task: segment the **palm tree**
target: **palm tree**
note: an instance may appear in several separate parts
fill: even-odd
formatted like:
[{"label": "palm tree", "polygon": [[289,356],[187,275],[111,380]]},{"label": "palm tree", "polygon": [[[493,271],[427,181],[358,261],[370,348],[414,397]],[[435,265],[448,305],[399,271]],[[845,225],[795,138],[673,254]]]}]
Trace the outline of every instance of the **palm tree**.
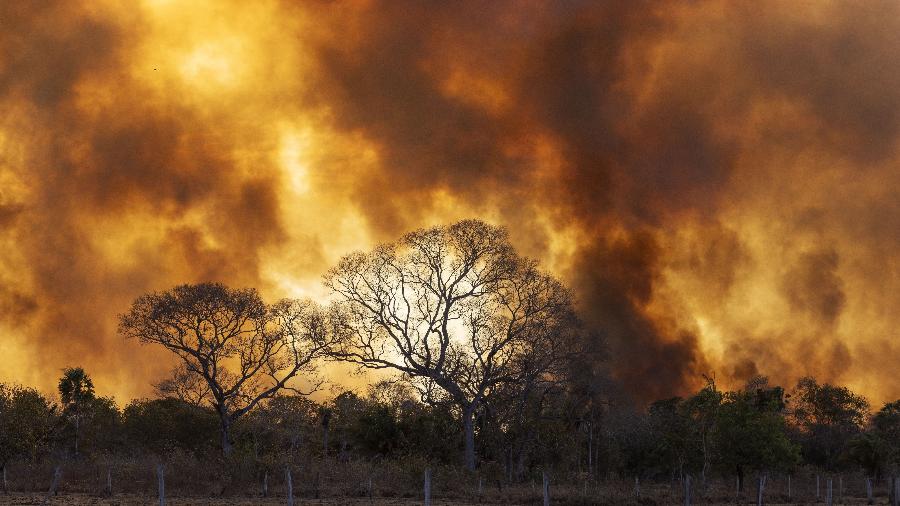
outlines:
[{"label": "palm tree", "polygon": [[74,448],[75,456],[79,455],[78,443],[81,421],[84,405],[94,399],[94,386],[91,379],[80,366],[73,368],[67,368],[63,370],[63,375],[59,381],[58,388],[64,409],[74,420],[75,427]]}]

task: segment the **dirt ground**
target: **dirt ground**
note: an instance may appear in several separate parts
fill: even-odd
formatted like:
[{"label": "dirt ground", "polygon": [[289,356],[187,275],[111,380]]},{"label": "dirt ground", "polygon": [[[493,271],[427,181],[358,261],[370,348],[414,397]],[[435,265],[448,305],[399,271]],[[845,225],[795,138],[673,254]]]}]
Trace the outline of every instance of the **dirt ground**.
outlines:
[{"label": "dirt ground", "polygon": [[[50,505],[97,506],[145,506],[158,504],[157,499],[132,495],[117,495],[110,498],[106,498],[79,494],[66,494],[51,498]],[[282,498],[185,498],[173,497],[166,500],[166,506],[213,505],[244,506],[283,506],[287,502]],[[376,498],[372,500],[365,498],[307,499],[295,498],[295,506],[314,506],[361,505],[374,506],[409,506],[422,504],[422,500],[389,498]],[[46,494],[20,494],[12,493],[5,496],[0,494],[0,505],[42,505],[46,497]],[[436,499],[431,502],[436,506],[477,506],[471,503],[461,502],[452,502]]]},{"label": "dirt ground", "polygon": [[[99,497],[82,494],[66,494],[51,498],[50,505],[99,506],[146,506],[158,504],[156,497],[129,495],[116,495],[110,498]],[[422,500],[398,498],[341,498],[315,499],[295,498],[295,504],[299,506],[335,506],[339,505],[394,506],[405,506],[422,505]],[[173,497],[166,500],[166,504],[170,506],[209,505],[252,506],[280,506],[287,502],[282,498],[195,498]],[[46,496],[42,494],[12,493],[8,495],[0,495],[0,505],[42,505]],[[454,500],[434,499],[431,503],[436,506],[480,506],[476,503]],[[835,502],[835,505],[859,505],[866,504],[865,499],[845,499],[842,503]],[[694,504],[712,506],[734,506],[734,502],[722,503],[694,502]],[[814,505],[814,503],[765,503],[770,506]],[[514,505],[537,505],[541,502],[537,500],[531,502],[519,503],[500,503]],[[571,502],[563,500],[558,502],[565,504],[593,504],[589,501],[582,502],[578,501]],[[681,502],[655,502],[647,501],[642,504],[684,504]],[[888,504],[887,499],[879,499],[875,504]],[[615,502],[599,502],[595,504],[615,504]]]}]

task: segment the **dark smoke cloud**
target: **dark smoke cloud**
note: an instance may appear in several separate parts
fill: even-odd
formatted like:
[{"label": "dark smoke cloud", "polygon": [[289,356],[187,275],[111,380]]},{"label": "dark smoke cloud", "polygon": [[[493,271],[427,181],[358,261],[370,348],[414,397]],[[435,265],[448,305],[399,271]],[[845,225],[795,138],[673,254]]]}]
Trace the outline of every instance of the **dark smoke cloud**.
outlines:
[{"label": "dark smoke cloud", "polygon": [[793,309],[810,314],[815,320],[831,324],[837,320],[846,302],[846,297],[843,291],[840,277],[836,274],[839,258],[837,253],[834,249],[804,254],[796,265],[787,274],[784,281],[784,291]]},{"label": "dark smoke cloud", "polygon": [[[0,238],[2,323],[20,328],[21,348],[48,360],[47,371],[77,362],[108,375],[152,378],[166,367],[116,340],[113,318],[139,293],[189,281],[216,280],[243,286],[265,285],[270,270],[316,278],[334,256],[442,219],[483,216],[506,225],[522,250],[547,262],[575,289],[588,322],[609,340],[610,372],[641,400],[686,393],[708,372],[737,385],[756,373],[787,383],[806,373],[826,381],[849,380],[884,397],[900,395],[900,380],[884,375],[897,327],[900,209],[896,166],[900,116],[900,26],[896,3],[740,4],[712,1],[678,4],[635,1],[418,4],[411,2],[269,4],[248,17],[245,3],[226,3],[208,17],[201,2],[172,10],[164,25],[199,17],[210,27],[198,43],[177,29],[172,41],[160,36],[150,8],[125,11],[51,0],[0,5],[0,105],[10,112],[0,120]],[[276,162],[282,123],[314,132],[302,169],[310,196],[288,189],[287,170]],[[208,42],[213,54],[190,64],[214,71],[186,77],[180,64]],[[212,87],[203,94],[188,87],[218,79],[246,80],[239,92]],[[155,48],[168,48],[182,60],[150,59]],[[224,34],[241,39],[216,53]]]},{"label": "dark smoke cloud", "polygon": [[[475,25],[455,7],[421,9],[401,2],[374,6],[356,37],[329,41],[319,52],[325,83],[320,99],[335,108],[338,128],[363,132],[378,145],[383,158],[380,171],[354,188],[370,222],[387,235],[400,233],[417,215],[413,208],[423,203],[414,196],[446,188],[473,204],[526,187],[532,190],[517,209],[506,212],[508,221],[533,211],[530,205],[563,207],[565,219],[578,221],[594,236],[582,249],[569,277],[578,288],[589,321],[605,331],[612,343],[612,355],[617,357],[614,374],[645,398],[677,392],[697,380],[705,365],[693,334],[675,329],[669,336],[644,314],[657,278],[658,249],[652,234],[641,232],[644,224],[658,224],[669,210],[708,206],[708,195],[724,182],[730,166],[731,148],[710,134],[712,115],[704,112],[705,90],[664,89],[648,108],[638,111],[628,90],[621,89],[628,49],[659,36],[667,21],[639,2],[613,2],[570,9],[547,9],[526,36],[515,30],[504,32],[507,9],[479,10]],[[513,58],[502,78],[510,81],[513,107],[499,114],[446,95],[440,76],[429,71],[437,57],[479,51],[490,63]],[[530,176],[541,170],[534,159],[510,156],[504,147],[524,141],[526,125],[553,137],[564,157],[563,171],[557,188],[530,188]],[[610,223],[629,223],[623,239],[608,238]],[[471,47],[434,49],[436,32],[451,34],[440,41]],[[637,123],[625,129],[623,119],[632,116]],[[384,194],[403,195],[387,201]]]},{"label": "dark smoke cloud", "polygon": [[[48,371],[71,365],[84,365],[111,388],[122,375],[153,378],[168,366],[153,349],[139,355],[118,343],[113,319],[136,295],[186,281],[217,280],[252,286],[259,284],[259,250],[280,240],[282,233],[274,170],[244,177],[227,150],[217,142],[217,125],[204,123],[193,110],[155,103],[149,89],[144,96],[130,94],[142,88],[123,70],[142,25],[120,26],[116,20],[93,17],[71,2],[3,3],[0,19],[4,20],[3,54],[9,58],[0,75],[0,100],[15,104],[33,132],[22,139],[29,143],[22,174],[31,183],[31,201],[0,215],[16,224],[3,232],[15,237],[28,274],[16,281],[32,290],[27,295],[6,287],[0,294],[2,319],[16,323],[26,313],[36,320],[29,346],[36,349]],[[106,80],[122,91],[97,110],[86,111],[80,102],[86,84]],[[105,229],[123,235],[102,243]],[[193,213],[203,213],[200,224],[187,219]],[[142,385],[129,384],[132,392],[146,390]]]}]

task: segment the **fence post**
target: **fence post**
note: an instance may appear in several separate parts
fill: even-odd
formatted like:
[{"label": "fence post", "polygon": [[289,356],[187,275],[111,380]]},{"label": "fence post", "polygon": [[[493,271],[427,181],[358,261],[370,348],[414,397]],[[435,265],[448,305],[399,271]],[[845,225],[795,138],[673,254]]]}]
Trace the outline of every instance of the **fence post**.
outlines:
[{"label": "fence post", "polygon": [[51,497],[56,495],[58,485],[60,480],[61,474],[61,470],[59,465],[57,465],[54,470],[54,474],[48,494],[43,504],[45,505],[49,503]]},{"label": "fence post", "polygon": [[289,466],[285,466],[285,475],[287,494],[287,506],[293,506],[294,502],[292,479],[290,468]]},{"label": "fence post", "polygon": [[549,506],[550,502],[549,476],[546,471],[543,471],[543,487],[542,485],[543,493],[543,506]]},{"label": "fence post", "polygon": [[431,480],[432,474],[430,468],[425,470],[424,477],[424,506],[431,506]]},{"label": "fence post", "polygon": [[792,475],[788,474],[787,479],[787,494],[789,501],[792,497],[791,482],[791,476]]},{"label": "fence post", "polygon": [[832,479],[830,476],[826,481],[826,506],[833,506],[833,496]]},{"label": "fence post", "polygon": [[893,502],[894,506],[900,506],[900,479],[895,476],[893,485],[894,495],[894,500]]},{"label": "fence post", "polygon": [[817,503],[820,498],[820,478],[819,474],[816,474],[816,499]]},{"label": "fence post", "polygon": [[867,499],[867,504],[871,505],[872,504],[874,503],[872,484],[870,477],[866,477],[865,480]]},{"label": "fence post", "polygon": [[763,501],[765,482],[763,475],[758,476],[757,502],[757,506],[763,506]]},{"label": "fence post", "polygon": [[691,502],[691,478],[690,474],[686,474],[683,481],[684,487],[684,506],[690,506]]},{"label": "fence post", "polygon": [[163,464],[157,464],[158,490],[159,506],[165,506],[165,481],[164,468]]},{"label": "fence post", "polygon": [[268,471],[264,470],[262,493],[263,497],[268,497]]},{"label": "fence post", "polygon": [[843,484],[842,475],[839,475],[838,499],[838,502],[842,504],[843,502]]},{"label": "fence post", "polygon": [[108,496],[112,496],[112,491],[111,470],[111,466],[107,466],[106,481],[106,485],[105,494]]},{"label": "fence post", "polygon": [[638,476],[635,476],[634,481],[634,493],[635,497],[640,497],[640,485]]}]

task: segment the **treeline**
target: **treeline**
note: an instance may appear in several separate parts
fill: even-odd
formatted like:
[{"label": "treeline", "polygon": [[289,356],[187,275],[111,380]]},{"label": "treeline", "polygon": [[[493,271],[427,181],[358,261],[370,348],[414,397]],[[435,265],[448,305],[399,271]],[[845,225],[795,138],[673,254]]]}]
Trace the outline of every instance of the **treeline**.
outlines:
[{"label": "treeline", "polygon": [[[345,256],[323,276],[331,303],[289,299],[266,304],[255,289],[235,289],[216,283],[184,285],[140,296],[119,319],[119,331],[125,337],[170,350],[179,363],[168,378],[156,385],[159,398],[135,400],[120,409],[110,398],[96,397],[90,376],[80,368],[67,369],[59,382],[58,397],[51,399],[32,389],[6,385],[0,391],[0,460],[5,473],[10,461],[34,467],[41,462],[108,461],[112,458],[182,463],[177,477],[194,469],[267,482],[269,475],[284,467],[366,462],[400,466],[445,466],[502,483],[520,483],[548,470],[595,478],[617,476],[638,480],[682,480],[689,475],[704,484],[710,476],[737,477],[739,490],[747,474],[791,473],[801,465],[829,472],[860,469],[877,481],[900,465],[900,403],[889,403],[873,415],[866,400],[845,388],[805,378],[787,391],[758,377],[736,391],[721,391],[712,380],[691,397],[663,399],[636,410],[604,372],[605,349],[601,334],[582,326],[569,290],[512,248],[504,229],[470,219],[450,226],[414,231],[391,243]],[[318,368],[329,361],[377,371],[389,378],[360,393],[344,392],[325,402],[314,402],[309,394],[324,387]]]},{"label": "treeline", "polygon": [[[474,417],[480,472],[497,482],[518,483],[550,468],[561,474],[663,481],[693,476],[695,480],[757,476],[763,474],[791,474],[803,466],[829,473],[862,472],[877,482],[900,469],[900,401],[890,402],[872,414],[865,399],[846,388],[803,378],[788,392],[757,377],[742,390],[720,391],[712,382],[692,396],[655,401],[644,410],[593,403],[564,388],[544,393],[513,423],[485,405]],[[255,476],[314,461],[406,461],[432,465],[455,465],[464,449],[458,411],[450,405],[429,405],[420,401],[412,388],[402,382],[379,382],[362,395],[347,391],[321,403],[300,395],[278,395],[264,402],[233,426],[233,451],[226,459],[221,452],[218,414],[206,403],[175,397],[134,400],[121,409],[109,398],[95,396],[92,381],[80,368],[65,370],[58,398],[50,398],[31,388],[0,385],[0,465],[21,464],[99,459],[115,456],[163,461],[188,455],[194,462],[250,468]]]}]

